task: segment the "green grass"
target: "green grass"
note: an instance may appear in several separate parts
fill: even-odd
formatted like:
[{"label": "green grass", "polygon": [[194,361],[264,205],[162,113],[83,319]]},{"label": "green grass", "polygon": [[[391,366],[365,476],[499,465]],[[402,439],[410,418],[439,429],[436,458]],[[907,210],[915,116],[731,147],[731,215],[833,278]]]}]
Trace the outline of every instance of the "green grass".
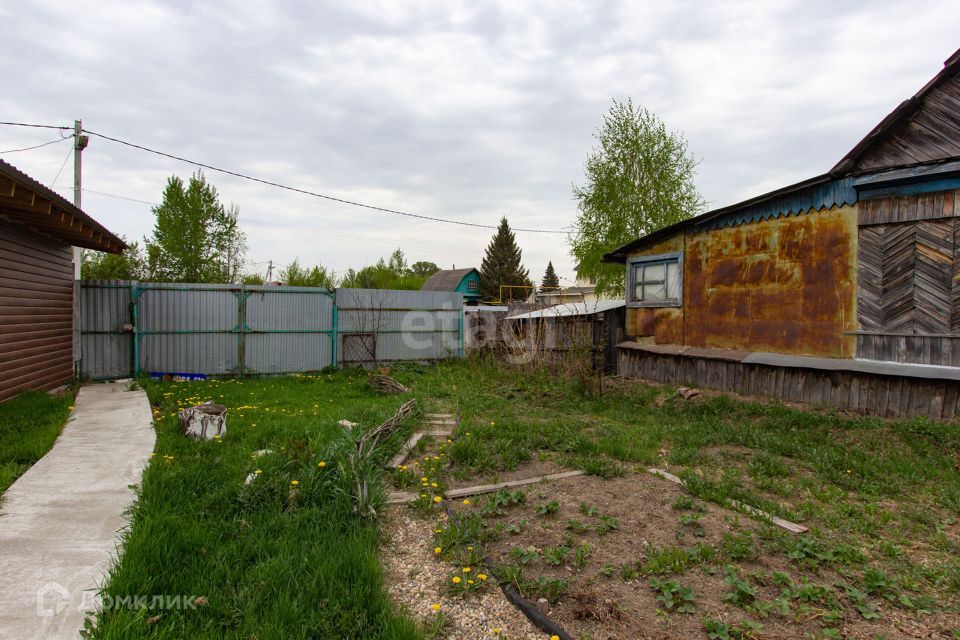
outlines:
[{"label": "green grass", "polygon": [[[462,413],[461,431],[472,435],[450,471],[455,475],[488,474],[512,468],[518,451],[530,457],[546,450],[562,463],[602,476],[666,464],[685,481],[687,491],[698,499],[725,505],[732,498],[809,526],[811,531],[800,539],[763,525],[756,540],[731,535],[717,551],[729,560],[748,563],[759,554],[780,554],[801,572],[838,571],[856,584],[869,569],[895,576],[901,593],[910,593],[908,600],[959,611],[960,544],[955,541],[960,518],[960,475],[956,471],[960,432],[956,425],[921,419],[894,421],[865,417],[850,417],[828,411],[805,411],[774,404],[740,401],[721,396],[685,401],[660,388],[634,383],[607,385],[603,396],[581,394],[575,382],[551,372],[515,369],[475,360],[451,363],[413,380],[417,393],[425,398],[439,398]],[[680,572],[692,559],[679,548],[667,549],[648,566],[624,565],[629,572]],[[695,501],[682,500],[674,508],[689,509]]]},{"label": "green grass", "polygon": [[26,392],[0,405],[0,494],[6,491],[8,487],[52,447],[68,418],[73,400],[73,394],[56,397],[40,392]]},{"label": "green grass", "polygon": [[[376,526],[352,513],[352,500],[341,491],[339,460],[330,457],[342,418],[372,427],[392,415],[403,399],[376,396],[366,387],[365,378],[347,373],[309,377],[190,383],[146,383],[148,394],[158,409],[156,454],[143,479],[139,500],[132,512],[132,527],[125,537],[124,559],[112,570],[105,592],[114,599],[129,596],[203,596],[208,602],[194,609],[155,610],[120,607],[102,614],[94,638],[126,638],[421,638],[412,621],[394,611],[385,594],[376,551],[379,537]],[[179,434],[175,415],[176,407],[210,399],[230,406],[227,435],[222,442],[193,442]],[[244,485],[244,478],[258,468],[262,472],[251,485]],[[270,448],[276,453],[252,460],[253,452]]]},{"label": "green grass", "polygon": [[[851,585],[871,586],[868,571],[879,571],[897,586],[880,592],[903,609],[920,597],[953,607],[960,578],[960,549],[943,527],[955,527],[960,513],[960,477],[954,467],[960,436],[956,427],[923,420],[892,422],[711,397],[695,401],[656,401],[662,390],[640,384],[608,385],[605,395],[585,396],[574,381],[539,371],[524,371],[471,360],[428,367],[397,366],[392,375],[412,388],[424,410],[460,412],[463,421],[448,451],[453,476],[485,476],[512,469],[542,452],[564,464],[606,477],[665,463],[686,481],[688,491],[701,500],[722,503],[733,498],[809,525],[811,533],[796,539],[770,527],[726,539],[722,548],[678,546],[656,550],[647,562],[621,565],[632,574],[664,575],[719,561],[747,562],[757,554],[781,554],[797,571],[842,570]],[[342,372],[303,377],[211,382],[146,384],[152,402],[159,408],[157,456],[146,473],[121,562],[112,573],[105,592],[114,596],[166,594],[204,596],[208,604],[191,610],[110,610],[100,617],[98,638],[418,638],[427,633],[389,605],[375,551],[379,542],[378,525],[358,517],[343,490],[335,444],[343,417],[372,427],[393,413],[404,398],[377,396],[368,389],[361,374]],[[229,431],[223,443],[195,443],[180,436],[174,415],[176,407],[210,399],[230,406]],[[558,599],[568,585],[523,577],[519,566],[515,581],[530,593]],[[451,558],[481,536],[478,532],[452,531],[440,545]],[[510,522],[503,530],[522,537],[523,524]],[[252,452],[272,448],[277,454],[252,461]],[[259,467],[263,474],[249,487],[242,480]],[[674,505],[683,512],[700,503],[692,499]],[[543,502],[532,495],[525,501],[531,511]],[[395,471],[396,480],[416,487],[416,482]],[[535,524],[550,523],[546,507]],[[586,504],[582,512],[592,525],[594,516]],[[491,519],[508,507],[494,504]],[[432,515],[437,507],[425,502],[423,510]],[[291,498],[290,481],[300,482]]]}]

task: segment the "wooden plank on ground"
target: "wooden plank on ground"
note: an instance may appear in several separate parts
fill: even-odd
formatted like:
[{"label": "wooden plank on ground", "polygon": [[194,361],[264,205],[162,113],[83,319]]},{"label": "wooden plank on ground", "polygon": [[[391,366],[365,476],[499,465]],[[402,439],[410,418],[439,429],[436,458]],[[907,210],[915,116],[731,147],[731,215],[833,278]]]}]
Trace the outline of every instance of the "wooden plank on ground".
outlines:
[{"label": "wooden plank on ground", "polygon": [[395,468],[403,464],[403,463],[424,434],[422,433],[414,433],[397,453],[389,462],[387,466],[389,468]]},{"label": "wooden plank on ground", "polygon": [[446,497],[451,498],[456,498],[494,492],[503,489],[533,484],[545,481],[557,480],[584,475],[586,472],[581,470],[577,470],[532,478],[505,482],[450,490],[445,493]]},{"label": "wooden plank on ground", "polygon": [[769,519],[771,523],[793,533],[797,534],[806,533],[809,529],[802,525],[797,524],[769,514],[757,508],[735,500],[730,500],[730,505],[736,510],[745,512],[751,515],[757,516],[765,519]]},{"label": "wooden plank on ground", "polygon": [[[732,499],[729,505],[736,510],[745,512],[751,515],[757,516],[768,520],[775,525],[796,534],[808,532],[808,528],[803,526],[769,514],[757,508]],[[659,476],[673,483],[682,485],[683,481],[679,477],[664,470],[655,468],[648,468],[647,471],[652,474]]]}]

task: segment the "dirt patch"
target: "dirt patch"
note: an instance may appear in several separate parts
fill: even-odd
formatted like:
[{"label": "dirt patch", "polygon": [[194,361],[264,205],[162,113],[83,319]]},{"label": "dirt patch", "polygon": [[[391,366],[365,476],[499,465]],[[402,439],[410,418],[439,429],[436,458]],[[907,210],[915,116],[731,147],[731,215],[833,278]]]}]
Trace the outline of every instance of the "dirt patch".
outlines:
[{"label": "dirt patch", "polygon": [[[494,563],[507,573],[529,599],[548,598],[556,601],[549,606],[549,615],[577,638],[705,638],[704,618],[713,618],[717,624],[752,629],[746,637],[769,638],[823,637],[824,630],[835,630],[845,638],[947,638],[960,621],[955,614],[940,612],[922,616],[894,607],[888,599],[870,596],[864,600],[881,617],[875,621],[861,618],[842,586],[846,578],[825,566],[806,571],[784,554],[765,551],[759,535],[766,525],[724,508],[693,499],[680,487],[645,473],[607,480],[587,475],[524,487],[525,502],[502,510],[502,516],[488,508],[483,518],[500,533],[484,547]],[[652,577],[692,591],[691,614],[667,610],[660,591],[649,584]],[[730,572],[752,593],[741,598],[742,607],[730,602]],[[783,613],[774,612],[767,604],[782,596],[787,588],[794,594]],[[460,511],[481,510],[489,499],[479,497],[468,506],[454,505]],[[515,475],[535,476],[544,467],[522,465]],[[826,606],[830,599],[840,604]]]}]

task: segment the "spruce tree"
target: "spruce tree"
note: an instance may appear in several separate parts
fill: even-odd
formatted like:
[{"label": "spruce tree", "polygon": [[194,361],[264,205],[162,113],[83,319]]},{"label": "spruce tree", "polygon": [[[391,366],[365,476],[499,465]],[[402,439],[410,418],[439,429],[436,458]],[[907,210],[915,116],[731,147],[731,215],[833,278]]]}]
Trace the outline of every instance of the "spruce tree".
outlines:
[{"label": "spruce tree", "polygon": [[548,261],[548,266],[541,282],[541,291],[547,292],[550,291],[556,291],[560,286],[560,282],[551,261]]},{"label": "spruce tree", "polygon": [[[487,298],[500,299],[500,285],[507,285],[532,287],[528,270],[523,267],[521,260],[521,251],[516,242],[515,236],[511,229],[505,216],[501,221],[499,227],[487,248],[480,270],[481,294]],[[525,299],[530,291],[521,289],[504,289],[502,300]]]}]

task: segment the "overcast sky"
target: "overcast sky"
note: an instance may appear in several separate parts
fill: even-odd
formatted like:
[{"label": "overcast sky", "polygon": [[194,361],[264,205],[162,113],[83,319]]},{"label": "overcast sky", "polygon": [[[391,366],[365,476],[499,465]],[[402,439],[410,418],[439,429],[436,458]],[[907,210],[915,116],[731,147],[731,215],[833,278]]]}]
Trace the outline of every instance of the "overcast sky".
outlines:
[{"label": "overcast sky", "polygon": [[[699,162],[697,184],[711,207],[725,205],[827,171],[884,116],[928,81],[960,45],[960,14],[952,1],[786,2],[456,2],[271,2],[264,0],[164,3],[106,0],[92,2],[2,1],[0,7],[7,80],[0,98],[0,120],[70,125],[79,117],[90,130],[218,166],[339,197],[432,216],[495,225],[504,214],[514,227],[567,230],[577,216],[570,186],[583,180],[583,163],[610,100],[630,98],[657,113],[671,129],[682,131]],[[431,260],[444,267],[478,266],[493,231],[409,219],[303,196],[209,172],[224,201],[237,203],[249,244],[249,271],[265,272],[266,261],[320,263],[339,271],[369,264],[400,246],[410,261]],[[84,158],[84,209],[114,232],[139,240],[152,229],[151,205],[103,196],[109,194],[156,203],[170,174],[189,175],[192,167],[93,137]],[[565,235],[518,233],[525,264],[537,281],[551,259],[564,279],[575,277]],[[66,142],[1,157],[50,186],[70,149]],[[0,127],[0,151],[57,139],[56,131]],[[70,198],[73,162],[67,162],[53,187]]]}]

